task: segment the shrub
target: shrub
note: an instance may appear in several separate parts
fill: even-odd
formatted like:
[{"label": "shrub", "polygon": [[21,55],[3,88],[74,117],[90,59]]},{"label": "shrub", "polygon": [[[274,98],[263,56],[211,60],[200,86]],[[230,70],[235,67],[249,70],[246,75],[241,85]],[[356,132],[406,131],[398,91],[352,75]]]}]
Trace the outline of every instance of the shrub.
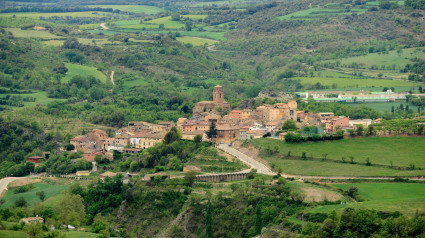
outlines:
[{"label": "shrub", "polygon": [[27,184],[29,185],[26,185],[18,187],[14,190],[14,194],[22,193],[32,190],[30,189],[34,189],[36,187],[32,184]]}]

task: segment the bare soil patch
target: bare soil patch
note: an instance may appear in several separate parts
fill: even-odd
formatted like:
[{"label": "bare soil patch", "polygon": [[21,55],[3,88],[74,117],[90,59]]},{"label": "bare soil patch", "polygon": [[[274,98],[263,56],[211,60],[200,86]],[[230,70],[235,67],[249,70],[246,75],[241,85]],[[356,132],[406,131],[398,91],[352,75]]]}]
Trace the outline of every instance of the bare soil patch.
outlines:
[{"label": "bare soil patch", "polygon": [[40,179],[27,178],[23,179],[19,179],[12,182],[8,185],[9,189],[22,186],[29,184],[41,182],[42,180]]},{"label": "bare soil patch", "polygon": [[305,187],[300,189],[306,194],[306,196],[305,200],[311,202],[320,202],[325,200],[332,201],[336,201],[342,198],[343,197],[342,195],[335,192],[330,191],[317,188],[309,187]]}]

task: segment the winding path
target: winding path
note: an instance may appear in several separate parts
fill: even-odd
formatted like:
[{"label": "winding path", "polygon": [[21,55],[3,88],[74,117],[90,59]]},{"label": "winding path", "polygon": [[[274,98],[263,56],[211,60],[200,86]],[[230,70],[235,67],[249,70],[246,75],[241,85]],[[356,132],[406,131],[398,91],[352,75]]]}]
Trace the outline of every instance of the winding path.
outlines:
[{"label": "winding path", "polygon": [[106,23],[101,23],[100,26],[101,26],[103,30],[109,30],[109,27],[106,26]]},{"label": "winding path", "polygon": [[115,71],[111,71],[111,75],[110,78],[113,85],[114,86],[115,86],[114,79],[114,75]]},{"label": "winding path", "polygon": [[4,191],[7,191],[7,185],[12,182],[16,180],[24,178],[25,177],[6,177],[0,180],[0,198],[3,195]]}]

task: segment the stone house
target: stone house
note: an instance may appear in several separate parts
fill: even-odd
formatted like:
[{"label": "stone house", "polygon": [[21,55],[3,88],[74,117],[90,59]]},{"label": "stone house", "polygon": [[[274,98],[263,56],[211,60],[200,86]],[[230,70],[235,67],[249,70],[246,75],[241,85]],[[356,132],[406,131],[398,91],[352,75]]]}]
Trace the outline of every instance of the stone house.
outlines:
[{"label": "stone house", "polygon": [[43,223],[44,223],[44,218],[40,217],[37,214],[36,217],[29,217],[23,218],[19,221],[22,222],[23,222],[27,224],[38,223],[38,222]]},{"label": "stone house", "polygon": [[232,119],[236,119],[238,121],[242,120],[242,111],[240,110],[232,110],[229,115],[230,118]]},{"label": "stone house", "polygon": [[146,149],[152,147],[161,142],[164,138],[166,133],[164,133],[160,132],[156,133],[151,132],[146,134],[140,139],[140,143],[139,148],[144,149]]},{"label": "stone house", "polygon": [[123,147],[129,144],[130,141],[129,140],[130,136],[122,135],[118,135],[120,136],[116,136],[114,142],[115,147]]},{"label": "stone house", "polygon": [[36,163],[40,163],[41,162],[40,160],[44,159],[43,157],[39,156],[30,156],[32,157],[28,157],[27,161],[30,162]]},{"label": "stone house", "polygon": [[98,147],[98,143],[96,139],[92,137],[84,136],[77,136],[79,137],[75,137],[70,140],[70,144],[74,145],[76,151],[77,150],[82,150],[85,152],[93,152],[101,148],[96,148]]},{"label": "stone house", "polygon": [[339,117],[335,117],[330,119],[327,119],[325,122],[325,132],[329,133],[334,132],[335,132],[339,129],[347,128],[350,126],[349,123],[349,119],[348,117],[340,116]]},{"label": "stone house", "polygon": [[227,125],[217,125],[217,138],[214,140],[219,143],[221,142],[226,143],[230,143],[235,140],[239,139],[240,135],[240,128],[238,127],[239,126],[226,124]]},{"label": "stone house", "polygon": [[207,131],[210,129],[211,123],[207,121],[202,121],[186,120],[183,124],[181,128],[181,131],[184,132],[203,131]]}]

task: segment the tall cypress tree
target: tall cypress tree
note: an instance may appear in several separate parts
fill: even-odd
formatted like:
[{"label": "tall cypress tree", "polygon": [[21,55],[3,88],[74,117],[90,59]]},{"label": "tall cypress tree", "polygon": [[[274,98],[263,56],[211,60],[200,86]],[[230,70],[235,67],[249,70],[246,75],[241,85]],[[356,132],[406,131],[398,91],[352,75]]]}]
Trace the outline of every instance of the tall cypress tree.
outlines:
[{"label": "tall cypress tree", "polygon": [[213,121],[212,123],[209,130],[206,133],[208,138],[211,139],[212,142],[214,137],[215,138],[216,138],[218,134],[215,123]]},{"label": "tall cypress tree", "polygon": [[212,238],[213,236],[213,212],[211,202],[208,202],[207,207],[207,211],[205,220],[206,226],[206,237],[208,238]]},{"label": "tall cypress tree", "polygon": [[256,208],[256,214],[255,229],[257,234],[260,234],[261,232],[261,230],[263,226],[263,221],[261,209],[261,205],[258,204]]}]

